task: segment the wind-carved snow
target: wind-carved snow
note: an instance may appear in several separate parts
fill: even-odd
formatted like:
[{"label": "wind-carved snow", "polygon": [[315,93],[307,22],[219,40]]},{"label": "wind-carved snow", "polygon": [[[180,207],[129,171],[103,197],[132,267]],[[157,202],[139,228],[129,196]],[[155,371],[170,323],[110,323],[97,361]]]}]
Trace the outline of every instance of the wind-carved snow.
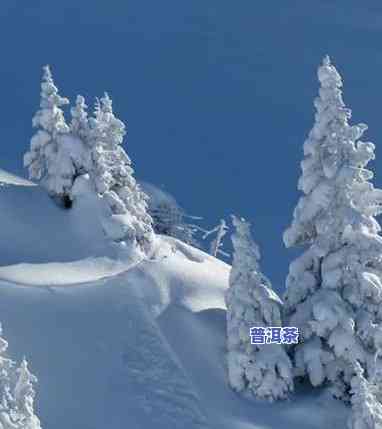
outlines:
[{"label": "wind-carved snow", "polygon": [[20,177],[14,175],[1,169],[0,170],[0,186],[7,185],[28,186],[35,186],[35,184],[34,183]]},{"label": "wind-carved snow", "polygon": [[54,263],[36,264],[24,263],[8,266],[0,267],[0,280],[7,282],[27,285],[44,286],[54,286],[67,285],[91,282],[107,277],[119,274],[127,269],[126,263],[109,259],[105,257],[89,258],[78,261],[63,263]]}]

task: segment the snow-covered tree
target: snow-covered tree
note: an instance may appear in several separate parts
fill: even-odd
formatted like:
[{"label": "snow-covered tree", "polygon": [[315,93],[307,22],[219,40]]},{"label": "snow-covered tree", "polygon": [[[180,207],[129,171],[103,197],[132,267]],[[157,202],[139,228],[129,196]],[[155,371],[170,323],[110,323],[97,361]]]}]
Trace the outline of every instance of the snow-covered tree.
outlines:
[{"label": "snow-covered tree", "polygon": [[38,129],[31,140],[30,150],[24,156],[24,166],[28,168],[30,178],[40,181],[43,186],[47,189],[50,195],[64,201],[68,195],[73,182],[73,178],[75,174],[75,168],[66,150],[62,150],[60,138],[69,132],[69,128],[65,121],[64,115],[61,108],[69,103],[68,99],[60,96],[57,88],[54,83],[49,66],[43,67],[43,77],[41,87],[41,95],[40,108],[36,113],[32,120],[33,127]]},{"label": "snow-covered tree", "polygon": [[76,102],[75,106],[72,107],[70,111],[71,113],[71,117],[70,130],[73,135],[79,137],[84,143],[88,143],[90,136],[90,128],[86,102],[84,97],[80,95],[77,95]]},{"label": "snow-covered tree", "polygon": [[316,109],[315,123],[304,145],[304,159],[301,164],[302,172],[298,185],[303,194],[296,207],[291,227],[284,233],[284,241],[287,247],[304,246],[303,253],[290,265],[285,300],[285,310],[288,325],[298,327],[301,335],[300,344],[291,349],[296,365],[296,373],[301,376],[308,375],[314,387],[329,381],[336,396],[348,399],[356,362],[360,364],[368,381],[374,370],[374,357],[379,346],[382,324],[382,240],[379,235],[380,227],[375,218],[382,210],[382,192],[374,188],[370,180],[374,174],[365,167],[374,157],[374,144],[359,141],[367,126],[363,124],[353,126],[348,123],[352,113],[344,104],[341,91],[342,80],[329,58],[325,57],[317,72],[321,86],[314,104]]},{"label": "snow-covered tree", "polygon": [[110,214],[105,217],[103,224],[106,234],[115,241],[135,241],[147,251],[153,238],[152,221],[147,209],[147,197],[134,178],[134,171],[131,165],[131,161],[121,145],[126,132],[124,123],[115,117],[112,107],[112,101],[106,93],[97,104],[94,117],[90,118],[90,134],[92,150],[92,163],[89,173],[98,194],[106,204]]},{"label": "snow-covered tree", "polygon": [[[8,427],[2,422],[9,420],[13,402],[12,389],[13,388],[12,381],[12,376],[14,373],[14,369],[15,365],[13,361],[6,356],[8,345],[7,341],[0,336],[0,422],[3,426]],[[0,335],[2,334],[2,329],[0,324]]]},{"label": "snow-covered tree", "polygon": [[366,380],[363,374],[364,372],[361,365],[357,362],[354,364],[355,372],[351,379],[351,403],[352,407],[348,422],[348,429],[378,429],[382,428],[382,406],[374,393],[372,383]]},{"label": "snow-covered tree", "polygon": [[271,400],[285,398],[293,389],[292,366],[289,358],[281,344],[251,344],[250,327],[281,327],[281,312],[282,302],[273,290],[269,280],[261,273],[259,265],[260,254],[257,245],[252,241],[249,223],[244,220],[233,216],[233,223],[235,230],[232,239],[234,250],[232,267],[229,279],[229,288],[226,293],[227,321],[228,376],[231,387],[236,391],[255,395],[259,398],[265,398]]},{"label": "snow-covered tree", "polygon": [[[3,429],[41,429],[38,417],[34,414],[33,401],[35,393],[32,385],[38,381],[29,371],[25,359],[17,369],[14,362],[6,356],[8,345],[7,341],[0,337],[0,427]],[[0,336],[2,334],[0,325]]]},{"label": "snow-covered tree", "polygon": [[181,208],[168,201],[162,201],[156,206],[151,205],[149,199],[149,212],[153,220],[153,225],[154,231],[158,234],[164,234],[178,239],[186,243],[197,247],[201,246],[195,236],[197,232],[202,230],[201,228],[193,224],[189,224],[186,220],[187,216]]},{"label": "snow-covered tree", "polygon": [[201,240],[203,239],[202,235],[207,233],[198,223],[202,220],[202,217],[190,215],[182,208],[173,196],[166,191],[146,182],[141,182],[142,189],[148,197],[148,211],[153,221],[153,228],[156,233],[170,236],[178,239],[197,248],[202,248]]},{"label": "snow-covered tree", "polygon": [[17,377],[14,389],[14,394],[15,410],[13,417],[16,421],[18,429],[40,429],[40,423],[38,418],[34,412],[34,402],[35,392],[33,385],[37,382],[37,378],[29,371],[27,362],[24,358],[20,366],[16,371],[16,375]]}]

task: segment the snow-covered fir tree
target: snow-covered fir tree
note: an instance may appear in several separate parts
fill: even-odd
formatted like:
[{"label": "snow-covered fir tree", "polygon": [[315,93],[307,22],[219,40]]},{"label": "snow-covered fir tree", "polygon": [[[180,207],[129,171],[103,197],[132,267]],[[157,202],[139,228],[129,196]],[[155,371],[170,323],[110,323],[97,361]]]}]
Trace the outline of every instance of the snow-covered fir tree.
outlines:
[{"label": "snow-covered fir tree", "polygon": [[70,130],[73,135],[79,137],[84,143],[88,143],[90,136],[90,128],[87,110],[88,105],[87,107],[84,96],[78,95],[77,94],[75,106],[72,107],[70,111],[71,113],[71,117]]},{"label": "snow-covered fir tree", "polygon": [[[303,253],[290,265],[285,302],[287,324],[298,327],[302,336],[301,343],[291,350],[295,361],[297,375],[303,376],[307,375],[314,386],[329,382],[335,395],[348,400],[351,388],[354,392],[357,387],[351,385],[355,370],[355,361],[361,366],[365,379],[369,381],[374,371],[374,358],[378,348],[382,325],[382,240],[379,235],[380,227],[375,218],[382,210],[382,192],[374,187],[370,181],[374,174],[365,167],[374,157],[374,144],[358,140],[367,128],[365,124],[349,125],[351,112],[344,104],[341,91],[342,80],[329,58],[325,57],[317,72],[321,87],[314,103],[316,109],[315,123],[304,145],[304,158],[298,187],[303,193],[294,212],[293,223],[283,236],[286,247],[303,246]],[[358,380],[357,395],[361,396],[362,381]]]},{"label": "snow-covered fir tree", "polygon": [[17,427],[21,429],[40,429],[40,423],[38,418],[34,412],[34,403],[35,391],[33,385],[37,382],[37,378],[29,371],[27,362],[24,358],[16,372],[16,381],[14,389],[14,395],[15,411],[13,414],[13,419],[16,420]]},{"label": "snow-covered fir tree", "polygon": [[[14,375],[15,367],[15,363],[10,359],[6,355],[8,344],[6,340],[0,336],[0,422],[5,428],[8,428],[8,422],[11,421],[11,413],[13,402],[12,390],[13,386],[12,381],[12,376]],[[2,329],[0,325],[0,335],[2,334]]]},{"label": "snow-covered fir tree", "polygon": [[292,366],[289,358],[281,344],[263,344],[259,345],[251,344],[250,327],[280,327],[282,302],[273,290],[269,281],[261,272],[259,266],[260,253],[258,247],[252,240],[249,223],[244,220],[233,216],[233,223],[235,230],[232,239],[234,250],[232,267],[229,279],[229,288],[226,294],[227,316],[227,344],[228,376],[231,387],[236,391],[254,395],[259,398],[273,400],[285,398],[293,389]]},{"label": "snow-covered fir tree", "polygon": [[[35,394],[33,386],[38,380],[29,372],[25,359],[17,369],[14,362],[6,356],[8,345],[7,341],[0,337],[0,427],[4,429],[41,429],[40,422],[34,411],[33,403]],[[2,332],[0,326],[0,336]]]},{"label": "snow-covered fir tree", "polygon": [[109,212],[105,218],[103,224],[106,234],[115,241],[123,241],[136,242],[146,251],[150,248],[153,237],[152,221],[147,209],[147,197],[134,178],[134,173],[130,159],[122,147],[123,139],[126,133],[125,123],[115,117],[112,107],[112,101],[106,93],[96,105],[95,115],[90,120],[90,135],[92,150],[92,159],[89,174],[94,184],[96,192],[105,202]]},{"label": "snow-covered fir tree", "polygon": [[60,96],[53,80],[49,66],[43,67],[43,76],[41,86],[41,95],[40,108],[34,116],[32,121],[33,127],[38,129],[31,140],[30,149],[24,156],[24,166],[28,168],[30,179],[39,181],[47,190],[51,196],[63,201],[67,200],[75,175],[75,168],[71,159],[64,147],[61,137],[70,132],[69,127],[66,123],[62,109],[62,107],[69,103],[68,99]]},{"label": "snow-covered fir tree", "polygon": [[363,369],[359,362],[354,362],[354,373],[351,379],[351,388],[350,392],[351,396],[351,412],[348,421],[348,429],[378,429],[382,428],[382,406],[374,393],[374,389],[372,383],[365,379]]}]

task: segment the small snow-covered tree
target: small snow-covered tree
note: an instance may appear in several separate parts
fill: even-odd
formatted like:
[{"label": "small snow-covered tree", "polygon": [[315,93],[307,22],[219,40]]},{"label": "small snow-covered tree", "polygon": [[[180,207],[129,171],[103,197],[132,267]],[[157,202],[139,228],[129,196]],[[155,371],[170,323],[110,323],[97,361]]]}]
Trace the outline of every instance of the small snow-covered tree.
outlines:
[{"label": "small snow-covered tree", "polygon": [[75,174],[75,169],[71,160],[61,148],[60,138],[69,132],[69,128],[65,121],[64,115],[61,108],[69,103],[68,99],[60,96],[57,88],[54,83],[49,66],[43,67],[43,77],[41,87],[41,95],[40,108],[33,118],[32,125],[38,130],[31,140],[30,150],[24,156],[24,166],[28,168],[30,178],[39,181],[46,188],[50,195],[59,199],[64,200],[68,195],[73,182],[73,178]]},{"label": "small snow-covered tree", "polygon": [[374,393],[372,384],[364,378],[364,371],[359,363],[357,362],[354,364],[355,372],[351,379],[351,403],[352,407],[348,422],[348,429],[378,429],[382,428],[382,406]]},{"label": "small snow-covered tree", "polygon": [[70,111],[71,113],[71,117],[70,130],[73,135],[79,137],[84,143],[88,143],[90,136],[90,128],[86,102],[84,97],[80,95],[77,95],[76,100],[75,106],[72,107]]},{"label": "small snow-covered tree", "polygon": [[365,167],[374,157],[374,144],[359,141],[367,126],[363,124],[353,126],[348,123],[352,113],[344,104],[341,91],[342,79],[326,56],[318,71],[318,78],[321,85],[318,98],[314,102],[316,110],[315,123],[304,145],[304,158],[298,187],[303,193],[294,212],[293,224],[284,234],[284,241],[287,247],[304,246],[303,253],[290,265],[285,300],[285,314],[288,325],[297,326],[301,333],[300,343],[291,349],[296,365],[296,373],[301,376],[308,375],[312,384],[317,386],[330,381],[334,395],[348,400],[356,361],[360,364],[368,381],[374,370],[374,360],[382,327],[382,240],[379,235],[380,227],[375,218],[382,210],[382,192],[374,188],[370,180],[374,174]]},{"label": "small snow-covered tree", "polygon": [[164,234],[178,239],[186,243],[196,247],[201,247],[196,237],[196,233],[204,230],[197,225],[188,223],[186,219],[188,217],[182,209],[178,206],[169,201],[163,201],[154,207],[149,201],[149,213],[152,218],[154,231],[158,234]]},{"label": "small snow-covered tree", "polygon": [[147,197],[134,178],[134,171],[131,165],[131,161],[121,145],[126,132],[124,123],[115,117],[112,107],[112,101],[106,93],[96,105],[95,116],[90,119],[90,134],[92,150],[92,163],[89,173],[94,183],[95,189],[105,202],[109,210],[109,215],[104,221],[104,228],[107,235],[115,241],[136,240],[139,245],[146,250],[150,247],[153,238],[152,221],[147,209]]},{"label": "small snow-covered tree", "polygon": [[233,223],[235,230],[232,239],[234,250],[232,267],[229,279],[229,288],[226,293],[227,321],[228,376],[231,387],[236,391],[249,393],[261,398],[272,400],[285,398],[293,389],[292,366],[289,358],[281,344],[263,344],[259,345],[251,344],[250,333],[250,327],[281,327],[281,312],[282,302],[273,290],[269,281],[261,272],[259,266],[260,253],[258,248],[251,238],[250,227],[249,223],[244,220],[233,216]]},{"label": "small snow-covered tree", "polygon": [[16,377],[17,377],[14,389],[14,395],[15,411],[13,414],[13,418],[16,422],[18,428],[23,429],[40,429],[40,422],[34,411],[34,402],[35,392],[33,385],[37,382],[37,378],[29,371],[27,362],[24,358],[16,372]]},{"label": "small snow-covered tree", "polygon": [[[3,422],[9,421],[13,402],[12,389],[13,388],[12,381],[12,377],[14,373],[14,362],[6,356],[8,345],[7,341],[0,336],[0,422],[3,426],[7,427]],[[0,324],[0,335],[2,334],[2,329]]]},{"label": "small snow-covered tree", "polygon": [[192,234],[185,234],[184,212],[177,206],[170,201],[162,201],[155,205],[151,204],[149,199],[148,208],[153,221],[153,226],[156,233],[170,236],[181,239],[183,241],[191,241]]},{"label": "small snow-covered tree", "polygon": [[189,215],[178,203],[174,197],[166,191],[148,183],[142,182],[141,185],[148,198],[148,211],[153,221],[153,228],[156,233],[171,236],[195,247],[201,248],[202,246],[200,241],[201,235],[207,233],[204,229],[196,223],[202,219],[201,217]]},{"label": "small snow-covered tree", "polygon": [[[32,385],[38,380],[29,372],[25,359],[17,369],[14,362],[6,356],[8,345],[7,341],[0,337],[0,427],[3,429],[41,429],[40,422],[34,412],[33,401],[35,393]],[[2,333],[0,325],[0,335]]]}]

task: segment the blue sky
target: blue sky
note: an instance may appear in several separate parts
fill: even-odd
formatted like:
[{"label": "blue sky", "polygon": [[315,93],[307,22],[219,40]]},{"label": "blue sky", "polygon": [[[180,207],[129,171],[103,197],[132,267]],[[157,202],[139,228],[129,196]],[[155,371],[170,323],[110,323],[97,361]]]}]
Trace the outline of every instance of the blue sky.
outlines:
[{"label": "blue sky", "polygon": [[132,157],[138,178],[158,185],[171,192],[189,213],[203,216],[208,227],[232,213],[240,214],[253,221],[255,238],[262,247],[264,269],[274,282],[276,289],[282,289],[291,253],[283,248],[281,234],[290,221],[298,195],[296,188],[303,142],[313,122],[313,98],[317,92],[316,68],[325,53],[329,54],[343,76],[345,84],[344,97],[353,114],[354,122],[365,122],[370,126],[366,137],[377,144],[376,183],[382,185],[382,138],[380,101],[382,93],[382,3],[375,1],[292,1],[164,0],[160,1],[134,0],[117,1],[79,0],[2,0],[0,6],[0,44],[1,50],[0,87],[3,108],[0,123],[2,138],[0,167],[18,173],[22,173],[22,155],[28,146],[31,133],[31,118],[39,103],[39,87],[42,65],[49,62],[61,94],[73,100],[78,92],[87,97],[89,104],[106,90],[113,97],[115,110],[121,119],[128,122],[127,150]]}]

